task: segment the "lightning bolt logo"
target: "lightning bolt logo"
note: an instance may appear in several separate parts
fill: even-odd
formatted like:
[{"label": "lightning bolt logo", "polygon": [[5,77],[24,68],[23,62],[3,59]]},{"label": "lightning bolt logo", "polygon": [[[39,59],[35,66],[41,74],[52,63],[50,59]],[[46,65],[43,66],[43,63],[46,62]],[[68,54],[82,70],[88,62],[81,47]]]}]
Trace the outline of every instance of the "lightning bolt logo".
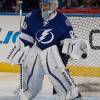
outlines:
[{"label": "lightning bolt logo", "polygon": [[[44,32],[42,32],[40,37],[39,38],[37,37],[35,38],[39,41],[38,42],[44,43],[42,44],[47,44],[53,41],[54,37],[53,33],[50,31],[53,29],[49,29],[45,30],[41,30]],[[47,37],[47,35],[50,35],[50,39],[47,39],[47,41],[42,41],[45,40]],[[39,33],[39,32],[38,31],[38,33]]]},{"label": "lightning bolt logo", "polygon": [[49,30],[45,30],[42,34],[39,40],[40,43],[43,39],[47,38],[46,37],[52,29],[47,29]]}]

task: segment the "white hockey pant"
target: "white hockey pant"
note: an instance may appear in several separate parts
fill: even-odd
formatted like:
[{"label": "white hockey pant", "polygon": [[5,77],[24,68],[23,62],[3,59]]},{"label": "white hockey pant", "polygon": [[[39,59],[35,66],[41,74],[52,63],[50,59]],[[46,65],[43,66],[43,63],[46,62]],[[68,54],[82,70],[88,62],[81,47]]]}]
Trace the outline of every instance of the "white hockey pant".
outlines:
[{"label": "white hockey pant", "polygon": [[77,96],[78,94],[77,88],[76,87],[68,72],[68,71],[65,70],[65,67],[59,55],[59,54],[58,50],[56,46],[53,46],[49,48],[42,51],[38,48],[35,46],[33,46],[28,55],[23,65],[23,88],[24,94],[28,97],[27,100],[32,100],[32,98],[33,98],[38,94],[41,89],[43,81],[44,75],[45,74],[47,75],[52,84],[56,90],[58,95],[59,95],[60,99],[58,100],[70,100],[70,98],[73,98]]}]

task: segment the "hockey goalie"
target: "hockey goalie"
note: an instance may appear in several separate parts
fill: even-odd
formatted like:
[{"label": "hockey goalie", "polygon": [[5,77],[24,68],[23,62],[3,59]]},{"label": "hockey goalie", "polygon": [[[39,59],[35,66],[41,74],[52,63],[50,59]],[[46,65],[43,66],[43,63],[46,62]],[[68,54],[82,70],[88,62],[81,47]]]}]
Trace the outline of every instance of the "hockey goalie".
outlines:
[{"label": "hockey goalie", "polygon": [[8,58],[12,64],[21,64],[22,70],[22,83],[21,81],[22,86],[19,93],[20,100],[33,100],[41,90],[44,77],[45,73],[47,75],[59,97],[59,100],[81,100],[81,96],[73,80],[70,75],[68,70],[64,68],[66,66],[69,59],[69,58],[78,59],[83,59],[87,57],[88,48],[88,44],[83,40],[80,39],[80,40],[75,37],[73,33],[73,29],[68,19],[62,14],[56,10],[58,6],[58,1],[56,0],[39,0],[39,9],[34,10],[25,17],[22,29],[22,31],[14,48],[11,52]]}]

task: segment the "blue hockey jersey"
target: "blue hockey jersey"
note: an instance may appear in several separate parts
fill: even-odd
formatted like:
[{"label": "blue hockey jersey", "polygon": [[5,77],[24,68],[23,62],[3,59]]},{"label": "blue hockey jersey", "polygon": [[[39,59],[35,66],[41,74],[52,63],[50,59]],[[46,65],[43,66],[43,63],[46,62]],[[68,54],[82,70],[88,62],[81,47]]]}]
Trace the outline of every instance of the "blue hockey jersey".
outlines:
[{"label": "blue hockey jersey", "polygon": [[23,24],[22,31],[20,38],[25,44],[25,45],[29,45],[32,46],[35,39],[36,44],[39,48],[43,50],[53,45],[56,45],[60,43],[60,41],[66,38],[71,38],[70,33],[70,31],[74,30],[73,29],[69,21],[66,17],[67,16],[65,16],[59,12],[57,12],[56,16],[52,19],[50,20],[46,23],[43,19],[41,15],[41,10],[39,9],[35,9],[37,10],[34,10],[26,16]]}]

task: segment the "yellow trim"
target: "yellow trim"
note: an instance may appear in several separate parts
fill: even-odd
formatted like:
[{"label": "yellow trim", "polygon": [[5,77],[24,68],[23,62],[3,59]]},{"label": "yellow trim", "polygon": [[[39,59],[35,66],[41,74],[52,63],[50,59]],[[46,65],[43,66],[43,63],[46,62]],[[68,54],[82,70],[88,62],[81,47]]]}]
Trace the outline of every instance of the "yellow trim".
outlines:
[{"label": "yellow trim", "polygon": [[[100,67],[88,66],[68,66],[68,68],[70,72],[71,75],[76,76],[85,76],[96,77],[100,77]],[[67,67],[66,66],[66,68],[67,68]]]},{"label": "yellow trim", "polygon": [[20,71],[20,67],[17,65],[13,65],[6,63],[0,63],[0,72],[7,72],[18,73]]},{"label": "yellow trim", "polygon": [[[70,72],[71,75],[76,76],[85,76],[96,77],[100,77],[100,67],[90,66],[69,66],[65,67],[68,68]],[[7,63],[2,63],[4,62],[0,63],[0,72],[6,72],[19,73],[20,71],[20,66],[16,65],[12,65]]]}]

